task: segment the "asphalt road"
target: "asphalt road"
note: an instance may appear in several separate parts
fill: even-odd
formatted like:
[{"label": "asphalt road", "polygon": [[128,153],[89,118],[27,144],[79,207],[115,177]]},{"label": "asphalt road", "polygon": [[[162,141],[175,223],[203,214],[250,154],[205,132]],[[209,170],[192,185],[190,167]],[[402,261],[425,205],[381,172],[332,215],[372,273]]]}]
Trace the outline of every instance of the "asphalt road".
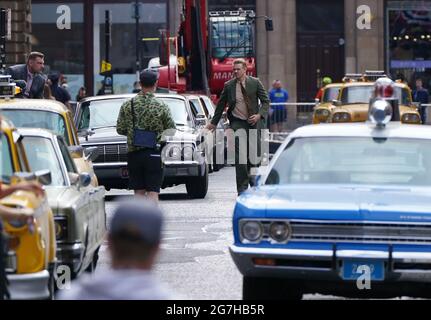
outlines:
[{"label": "asphalt road", "polygon": [[[188,199],[184,185],[162,190],[160,204],[165,213],[165,223],[161,253],[154,273],[182,299],[202,300],[235,299],[241,299],[242,293],[242,276],[237,270],[228,251],[228,247],[233,241],[231,220],[236,197],[235,172],[233,167],[226,167],[217,172],[210,174],[209,190],[205,199],[199,200]],[[107,195],[106,208],[108,220],[112,217],[113,211],[119,200],[131,197],[132,193],[124,190],[112,190]],[[109,257],[105,244],[101,249],[98,269],[108,268],[109,263]]]},{"label": "asphalt road", "polygon": [[[165,213],[165,224],[163,234],[162,249],[155,270],[156,276],[169,287],[173,290],[179,299],[192,300],[222,300],[227,299],[238,300],[242,298],[242,277],[236,268],[229,254],[228,247],[233,241],[231,220],[236,197],[235,176],[235,171],[233,167],[226,167],[217,172],[210,174],[209,190],[205,200],[194,200],[188,199],[184,185],[162,190],[160,204]],[[107,193],[106,206],[108,221],[112,217],[113,211],[119,200],[132,197],[132,193],[125,190],[114,190]],[[100,257],[96,272],[109,267],[109,255],[104,244],[100,252]],[[317,294],[307,294],[302,298],[306,300],[325,299],[346,299],[342,297],[328,296]],[[404,297],[400,299],[410,299]]]}]

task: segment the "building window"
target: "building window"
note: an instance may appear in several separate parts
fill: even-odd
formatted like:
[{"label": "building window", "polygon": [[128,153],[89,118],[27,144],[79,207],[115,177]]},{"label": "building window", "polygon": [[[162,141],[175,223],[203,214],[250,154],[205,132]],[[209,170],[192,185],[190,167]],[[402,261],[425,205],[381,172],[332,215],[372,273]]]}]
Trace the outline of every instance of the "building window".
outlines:
[{"label": "building window", "polygon": [[414,87],[415,79],[419,77],[423,79],[424,85],[427,89],[430,89],[431,81],[431,1],[389,1],[387,7],[387,30],[386,34],[387,40],[387,58],[388,68],[392,77],[397,78],[402,74],[409,84]]},{"label": "building window", "polygon": [[[106,57],[105,46],[105,10],[111,11],[111,45],[109,51],[109,61],[112,65],[114,84],[114,93],[125,93],[132,92],[133,88],[133,83],[136,79],[136,31],[135,20],[132,16],[133,8],[131,3],[109,3],[104,4],[95,4],[94,9],[94,44],[93,48],[94,56],[94,87],[96,92],[101,88],[101,84],[103,77],[99,75],[101,63]],[[141,15],[139,28],[140,46],[140,54],[139,59],[141,64],[141,68],[146,68],[150,59],[159,55],[157,41],[142,41],[142,39],[155,38],[159,37],[159,29],[166,29],[166,18],[167,8],[165,3],[141,3]]]},{"label": "building window", "polygon": [[84,39],[83,4],[75,3],[70,3],[66,1],[59,3],[32,3],[32,51],[40,51],[45,54],[45,73],[56,71],[60,72],[67,77],[68,89],[73,99],[84,82]]}]

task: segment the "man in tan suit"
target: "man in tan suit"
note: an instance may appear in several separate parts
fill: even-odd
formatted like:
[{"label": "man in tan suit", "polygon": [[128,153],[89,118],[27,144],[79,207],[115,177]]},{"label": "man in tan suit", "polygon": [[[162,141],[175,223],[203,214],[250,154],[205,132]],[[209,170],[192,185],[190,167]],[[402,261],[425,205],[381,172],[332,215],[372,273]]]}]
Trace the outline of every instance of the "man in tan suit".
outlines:
[{"label": "man in tan suit", "polygon": [[[227,104],[228,108],[227,113],[231,128],[235,131],[235,161],[237,190],[239,195],[254,183],[250,174],[250,169],[259,165],[254,161],[250,161],[250,155],[259,155],[260,137],[259,131],[265,128],[265,120],[268,114],[268,110],[270,102],[267,92],[258,78],[251,77],[246,75],[247,67],[246,62],[242,59],[234,60],[233,69],[234,78],[226,82],[210,124],[205,127],[210,130],[215,130],[216,126],[219,121],[225,107]],[[257,134],[258,141],[249,143],[249,136]],[[259,108],[259,99],[262,105]],[[256,128],[257,130],[249,131]]]}]

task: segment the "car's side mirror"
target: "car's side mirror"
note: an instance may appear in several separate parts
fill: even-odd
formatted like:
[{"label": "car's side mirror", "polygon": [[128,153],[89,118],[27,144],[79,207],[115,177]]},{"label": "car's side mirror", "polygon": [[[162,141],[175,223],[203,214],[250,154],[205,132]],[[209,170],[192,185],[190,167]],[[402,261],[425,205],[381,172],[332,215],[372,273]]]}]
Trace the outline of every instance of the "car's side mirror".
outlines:
[{"label": "car's side mirror", "polygon": [[93,161],[98,158],[98,147],[86,147],[88,148],[84,148],[84,155],[86,160]]},{"label": "car's side mirror", "polygon": [[79,131],[78,132],[78,137],[82,137],[86,139],[88,142],[88,137],[94,134],[95,132],[93,130],[89,129],[83,129]]},{"label": "car's side mirror", "polygon": [[88,173],[84,172],[79,174],[78,173],[70,172],[68,173],[70,181],[72,185],[76,185],[79,187],[84,187],[88,186],[91,182],[91,177]]},{"label": "car's side mirror", "polygon": [[11,177],[13,182],[14,181],[32,181],[36,180],[43,185],[50,185],[52,182],[51,172],[49,170],[45,169],[44,170],[40,170],[35,172],[15,172],[13,176]]},{"label": "car's side mirror", "polygon": [[207,122],[207,119],[204,114],[197,114],[195,120],[196,125],[199,126],[205,126]]},{"label": "car's side mirror", "polygon": [[417,108],[418,109],[422,108],[421,107],[421,103],[419,102],[412,102],[412,106]]},{"label": "car's side mirror", "polygon": [[68,146],[68,149],[73,159],[74,158],[82,158],[84,155],[84,148],[81,146]]},{"label": "car's side mirror", "polygon": [[89,186],[91,182],[91,177],[89,173],[85,172],[79,174],[79,182],[80,186],[85,187]]},{"label": "car's side mirror", "polygon": [[332,100],[332,104],[337,107],[341,106],[342,104],[340,100]]},{"label": "car's side mirror", "polygon": [[35,175],[38,181],[43,185],[49,185],[52,183],[52,179],[51,172],[48,170],[40,170],[35,172]]}]

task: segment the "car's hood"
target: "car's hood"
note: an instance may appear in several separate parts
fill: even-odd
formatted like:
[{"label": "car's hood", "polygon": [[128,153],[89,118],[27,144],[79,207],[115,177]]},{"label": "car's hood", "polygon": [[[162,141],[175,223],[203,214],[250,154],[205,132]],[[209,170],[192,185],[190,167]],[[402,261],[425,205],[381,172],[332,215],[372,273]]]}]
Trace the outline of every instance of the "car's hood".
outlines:
[{"label": "car's hood", "polygon": [[[122,135],[118,134],[115,127],[110,127],[106,128],[102,128],[94,130],[94,134],[90,136],[86,139],[85,137],[80,137],[80,144],[85,145],[89,145],[109,142],[126,143],[127,141],[127,137]],[[174,131],[174,135],[171,140],[184,141],[194,141],[197,139],[198,135],[195,130],[188,127],[181,127]]]},{"label": "car's hood", "polygon": [[94,134],[87,137],[88,138],[82,137],[80,137],[80,142],[82,145],[86,145],[98,143],[111,142],[116,142],[120,143],[122,142],[126,142],[127,140],[126,136],[119,135],[117,132],[115,127],[109,127],[105,128],[101,128],[94,130]]},{"label": "car's hood", "polygon": [[359,103],[361,104],[354,104],[344,105],[335,109],[334,112],[348,112],[351,116],[352,122],[362,121],[366,121],[368,118],[368,113],[369,105],[364,103]]},{"label": "car's hood", "polygon": [[257,216],[261,217],[322,220],[383,221],[424,222],[431,222],[431,188],[416,188],[363,186],[299,185],[291,185],[287,186],[261,186],[250,190],[237,199],[235,214],[241,216]]},{"label": "car's hood", "polygon": [[63,198],[63,196],[67,190],[67,187],[51,187],[49,186],[45,188],[45,190],[47,194],[49,205],[51,208],[54,214],[56,214],[59,210],[60,205],[61,201]]}]

